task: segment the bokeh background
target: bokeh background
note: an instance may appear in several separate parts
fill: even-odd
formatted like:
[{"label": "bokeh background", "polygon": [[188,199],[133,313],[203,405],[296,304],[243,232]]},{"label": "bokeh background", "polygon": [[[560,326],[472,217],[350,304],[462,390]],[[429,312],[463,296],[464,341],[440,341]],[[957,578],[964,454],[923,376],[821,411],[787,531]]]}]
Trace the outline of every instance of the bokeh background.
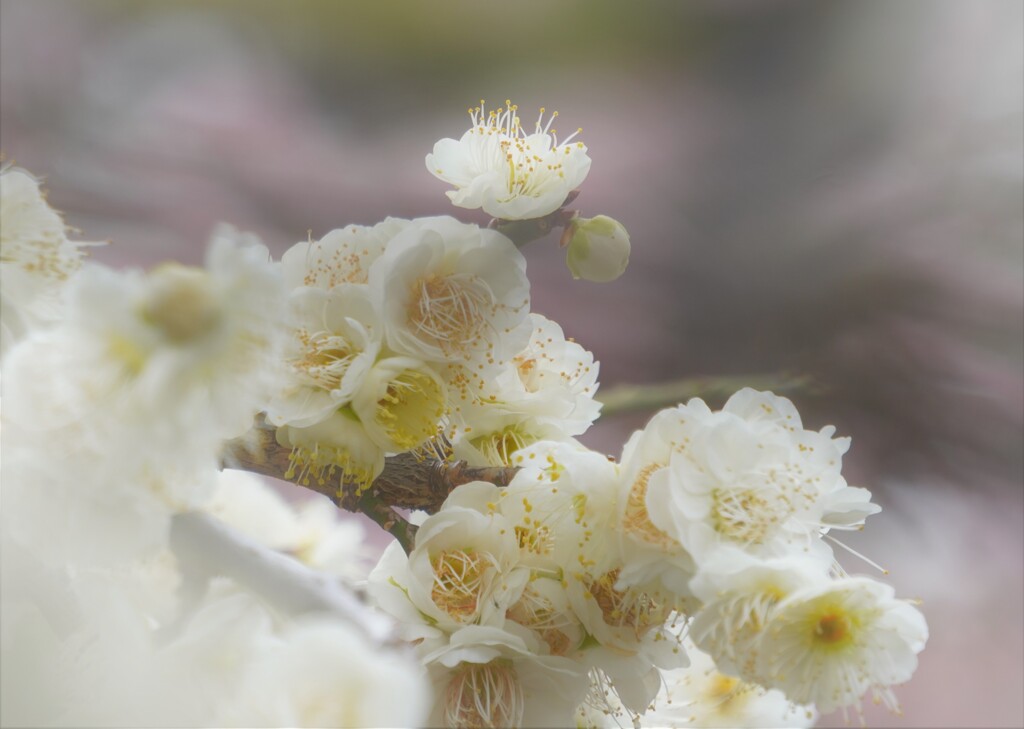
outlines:
[{"label": "bokeh background", "polygon": [[[870,487],[886,509],[846,543],[886,565],[899,595],[921,598],[933,634],[914,681],[898,690],[904,717],[868,707],[869,725],[909,727],[1024,726],[1024,504],[1022,474],[1024,281],[1023,6],[1018,0],[818,2],[811,0],[479,2],[189,2],[1,0],[0,5],[0,146],[8,158],[48,179],[51,200],[87,238],[112,240],[93,257],[116,266],[148,266],[166,259],[199,262],[209,230],[220,220],[256,231],[278,255],[294,242],[351,223],[372,224],[387,216],[450,214],[483,224],[479,215],[452,209],[422,160],[437,139],[461,134],[478,99],[559,110],[567,131],[582,125],[594,166],[575,207],[616,217],[632,231],[633,258],[626,276],[607,286],[571,281],[554,236],[527,248],[534,309],[553,318],[601,360],[602,388],[704,375],[807,375],[811,384],[790,392],[811,428],[834,423],[854,444],[843,471],[851,483]],[[602,419],[584,440],[613,455],[650,412]],[[851,572],[871,571],[863,562],[843,559]]]}]

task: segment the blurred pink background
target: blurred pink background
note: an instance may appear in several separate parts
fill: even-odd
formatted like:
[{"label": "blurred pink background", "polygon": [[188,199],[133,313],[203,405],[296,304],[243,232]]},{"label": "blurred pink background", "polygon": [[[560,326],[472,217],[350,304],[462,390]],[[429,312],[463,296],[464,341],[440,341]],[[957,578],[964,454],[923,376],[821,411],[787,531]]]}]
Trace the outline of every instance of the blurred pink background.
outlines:
[{"label": "blurred pink background", "polygon": [[[846,543],[886,565],[899,595],[921,598],[933,633],[914,681],[898,690],[904,717],[868,707],[869,726],[1016,727],[1024,725],[1024,548],[1022,329],[1024,325],[1023,4],[1012,0],[822,3],[791,0],[621,3],[581,0],[513,3],[151,2],[4,0],[0,5],[0,146],[9,159],[48,179],[51,200],[87,238],[114,241],[93,256],[112,265],[148,266],[166,259],[198,262],[213,224],[223,220],[259,233],[277,255],[300,239],[351,223],[371,224],[387,216],[450,214],[483,224],[485,217],[452,208],[422,161],[437,138],[460,135],[477,100],[514,100],[521,109],[557,108],[567,130],[582,126],[594,165],[576,205],[585,215],[612,214],[630,229],[634,250],[628,274],[607,286],[571,281],[553,236],[526,249],[535,310],[554,318],[601,361],[602,387],[696,375],[790,372],[811,374],[817,387],[791,395],[811,428],[833,423],[854,441],[844,472],[851,483],[870,487],[886,509]],[[601,420],[584,441],[613,455],[650,412]],[[870,568],[844,558],[851,573]],[[820,725],[844,725],[835,715]]]}]

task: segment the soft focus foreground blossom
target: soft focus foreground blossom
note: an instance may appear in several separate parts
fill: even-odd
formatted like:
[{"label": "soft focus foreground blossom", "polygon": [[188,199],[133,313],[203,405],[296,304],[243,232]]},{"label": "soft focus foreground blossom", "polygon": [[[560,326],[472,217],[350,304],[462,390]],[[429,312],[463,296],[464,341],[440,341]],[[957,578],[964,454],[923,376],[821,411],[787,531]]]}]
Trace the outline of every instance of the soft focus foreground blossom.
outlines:
[{"label": "soft focus foreground blossom", "polygon": [[225,230],[216,235],[208,251],[205,270],[168,264],[145,276],[136,272],[117,273],[97,266],[86,267],[70,282],[65,320],[22,341],[4,360],[5,465],[12,476],[4,501],[24,518],[12,526],[17,532],[54,517],[53,503],[63,503],[63,523],[43,545],[57,560],[63,549],[102,560],[116,559],[161,544],[171,514],[199,505],[209,492],[223,440],[245,434],[277,378],[281,292],[279,279],[265,248]]},{"label": "soft focus foreground blossom", "polygon": [[23,169],[6,166],[0,168],[0,285],[0,354],[7,351],[32,329],[42,324],[55,322],[60,316],[59,292],[69,277],[80,267],[82,255],[79,246],[90,244],[69,241],[66,236],[67,228],[58,212],[49,206],[41,190],[39,181]]},{"label": "soft focus foreground blossom", "polygon": [[336,506],[328,500],[318,497],[296,503],[288,502],[266,483],[263,478],[244,471],[225,469],[219,473],[215,489],[204,510],[241,533],[272,549],[289,554],[319,571],[351,581],[365,580],[377,555],[367,543],[365,529],[358,520],[341,517]]},{"label": "soft focus foreground blossom", "polygon": [[608,216],[600,215],[593,218],[575,218],[570,224],[570,229],[567,235],[571,235],[566,252],[567,264],[574,277],[596,282],[609,282],[621,276],[627,268],[631,247],[628,233],[622,224]]},{"label": "soft focus foreground blossom", "polygon": [[221,715],[222,726],[364,727],[399,727],[420,725],[429,709],[430,691],[425,677],[408,654],[397,651],[383,651],[369,644],[348,625],[322,618],[310,617],[294,621],[282,631],[277,640],[248,665],[236,695],[227,704]]},{"label": "soft focus foreground blossom", "polygon": [[818,714],[813,707],[795,705],[779,690],[769,690],[720,672],[711,658],[687,642],[686,647],[691,659],[690,666],[663,672],[664,686],[653,703],[653,708],[640,716],[640,725],[654,729],[670,727],[718,727],[724,729],[775,729],[788,728],[797,729],[813,726]]},{"label": "soft focus foreground blossom", "polygon": [[555,211],[564,203],[568,195],[585,180],[591,161],[582,142],[570,143],[580,129],[559,142],[555,130],[550,127],[558,114],[554,112],[545,124],[543,107],[531,134],[522,129],[517,106],[506,100],[506,107],[486,112],[482,100],[480,106],[469,110],[472,125],[459,140],[448,138],[438,141],[426,159],[426,166],[433,175],[457,188],[446,193],[455,206],[471,209],[481,208],[492,217],[509,220],[539,218]]},{"label": "soft focus foreground blossom", "polygon": [[99,428],[104,424],[129,430],[144,425],[146,434],[181,452],[192,441],[216,441],[244,434],[277,381],[281,325],[282,288],[266,248],[251,238],[224,227],[215,233],[207,252],[205,269],[191,268],[172,263],[159,266],[147,275],[132,271],[117,273],[95,265],[82,270],[69,287],[66,317],[60,327],[38,334],[12,355],[4,374],[20,380],[18,388],[12,388],[6,405],[20,422],[42,428],[80,426],[75,435],[91,438],[90,447],[107,448],[113,440]]}]

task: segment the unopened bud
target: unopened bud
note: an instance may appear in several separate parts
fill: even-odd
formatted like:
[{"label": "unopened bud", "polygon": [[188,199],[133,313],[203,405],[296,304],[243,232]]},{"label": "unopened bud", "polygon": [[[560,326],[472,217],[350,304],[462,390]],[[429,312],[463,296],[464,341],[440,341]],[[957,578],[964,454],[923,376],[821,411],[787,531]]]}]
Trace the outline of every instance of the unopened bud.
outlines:
[{"label": "unopened bud", "polygon": [[630,251],[630,240],[626,229],[617,221],[607,216],[600,215],[593,218],[575,218],[570,225],[571,238],[568,244],[566,262],[574,278],[581,278],[596,282],[607,282],[616,279],[627,269]]}]

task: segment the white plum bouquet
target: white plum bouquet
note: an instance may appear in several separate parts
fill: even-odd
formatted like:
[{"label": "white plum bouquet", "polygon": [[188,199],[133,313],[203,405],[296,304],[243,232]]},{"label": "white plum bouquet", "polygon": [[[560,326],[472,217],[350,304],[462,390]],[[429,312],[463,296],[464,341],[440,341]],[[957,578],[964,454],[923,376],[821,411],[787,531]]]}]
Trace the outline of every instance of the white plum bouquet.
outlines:
[{"label": "white plum bouquet", "polygon": [[[848,575],[833,557],[834,531],[858,529],[879,509],[866,489],[848,486],[840,470],[850,439],[805,429],[791,401],[744,387],[716,411],[697,398],[658,413],[611,460],[576,441],[601,414],[595,357],[531,307],[524,245],[559,228],[571,276],[601,282],[623,274],[631,251],[627,230],[607,215],[586,219],[569,208],[592,165],[578,131],[560,141],[543,109],[532,130],[524,130],[513,103],[488,112],[482,101],[463,136],[437,142],[425,166],[449,185],[452,204],[494,216],[486,229],[444,216],[340,228],[294,245],[276,262],[256,238],[224,225],[213,233],[203,269],[168,263],[143,274],[90,264],[32,175],[11,165],[0,171],[2,310],[2,719],[5,726],[647,726],[811,727],[820,712],[859,707],[866,692],[897,710],[891,686],[909,680],[928,636],[922,613],[874,578]],[[368,554],[360,524],[338,517],[338,508],[365,513],[396,538],[380,556]],[[290,504],[255,473],[286,480],[328,496]]]}]

